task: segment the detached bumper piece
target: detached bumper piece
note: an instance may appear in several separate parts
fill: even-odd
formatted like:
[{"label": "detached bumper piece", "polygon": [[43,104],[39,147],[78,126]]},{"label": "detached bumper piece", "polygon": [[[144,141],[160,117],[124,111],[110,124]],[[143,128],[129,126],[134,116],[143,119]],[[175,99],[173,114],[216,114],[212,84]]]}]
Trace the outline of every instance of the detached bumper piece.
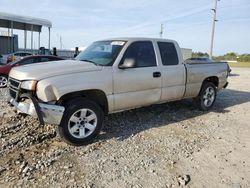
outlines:
[{"label": "detached bumper piece", "polygon": [[39,121],[41,125],[44,125],[44,123],[59,125],[61,121],[65,108],[61,106],[55,105],[46,104],[42,103],[38,103],[37,100],[30,96],[25,96],[25,98],[29,98],[28,99],[22,102],[17,102],[15,99],[11,98],[9,100],[10,103],[16,108],[23,113],[26,114],[30,115],[34,117],[38,117]]},{"label": "detached bumper piece", "polygon": [[226,84],[222,87],[225,88],[227,87],[229,83],[227,81]]}]

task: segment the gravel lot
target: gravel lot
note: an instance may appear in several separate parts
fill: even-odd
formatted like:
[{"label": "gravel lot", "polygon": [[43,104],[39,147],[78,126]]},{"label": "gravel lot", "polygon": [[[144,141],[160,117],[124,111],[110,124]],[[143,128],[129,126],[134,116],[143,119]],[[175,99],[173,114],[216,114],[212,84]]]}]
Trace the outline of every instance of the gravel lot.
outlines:
[{"label": "gravel lot", "polygon": [[194,107],[191,100],[186,100],[143,108],[111,115],[106,118],[102,134],[92,144],[82,147],[74,147],[66,145],[58,139],[53,125],[39,126],[37,120],[30,117],[25,118],[20,115],[16,115],[6,102],[5,90],[1,90],[0,104],[0,187],[111,187],[152,187],[163,188],[184,186],[191,187],[250,187],[250,81],[250,69],[233,68],[232,74],[229,79],[230,84],[228,88],[219,93],[215,106],[210,112],[200,112]]}]

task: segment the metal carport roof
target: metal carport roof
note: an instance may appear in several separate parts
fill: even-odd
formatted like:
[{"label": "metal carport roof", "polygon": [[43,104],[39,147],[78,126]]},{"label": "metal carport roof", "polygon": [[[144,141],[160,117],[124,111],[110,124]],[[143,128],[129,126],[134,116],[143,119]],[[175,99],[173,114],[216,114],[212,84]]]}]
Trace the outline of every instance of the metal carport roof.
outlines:
[{"label": "metal carport roof", "polygon": [[[24,47],[26,50],[27,36],[27,31],[31,31],[31,49],[33,49],[33,32],[39,32],[39,40],[38,38],[39,48],[40,46],[40,33],[43,26],[48,27],[49,33],[48,47],[50,50],[50,30],[52,26],[52,24],[49,20],[31,17],[12,14],[1,12],[0,13],[0,27],[4,28],[8,28],[8,34],[10,29],[11,29],[11,36],[13,36],[13,29],[14,29],[24,30]],[[13,53],[13,41],[11,37],[11,50]]]},{"label": "metal carport roof", "polygon": [[[25,16],[23,16],[12,14],[1,12],[0,13],[0,27],[9,28],[11,28],[11,22],[13,22],[13,29],[18,29],[32,31],[41,32],[42,25],[43,26],[50,28],[52,27],[52,23],[48,20],[44,19],[36,18]],[[33,31],[32,29],[33,26]]]}]

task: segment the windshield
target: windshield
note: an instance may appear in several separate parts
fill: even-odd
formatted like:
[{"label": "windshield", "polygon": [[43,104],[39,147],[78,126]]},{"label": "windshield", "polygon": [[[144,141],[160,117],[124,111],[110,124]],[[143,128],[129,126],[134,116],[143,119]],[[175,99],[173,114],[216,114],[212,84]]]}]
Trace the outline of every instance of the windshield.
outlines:
[{"label": "windshield", "polygon": [[78,55],[75,59],[81,61],[86,61],[96,63],[94,64],[105,66],[112,65],[115,59],[123,47],[125,43],[125,41],[97,41],[99,42],[95,42],[88,47]]}]

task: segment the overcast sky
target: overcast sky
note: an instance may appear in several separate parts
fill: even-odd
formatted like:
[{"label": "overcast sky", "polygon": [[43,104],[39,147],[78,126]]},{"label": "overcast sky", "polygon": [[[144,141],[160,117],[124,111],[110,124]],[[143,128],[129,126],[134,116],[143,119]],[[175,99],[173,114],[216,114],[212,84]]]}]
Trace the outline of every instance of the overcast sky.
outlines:
[{"label": "overcast sky", "polygon": [[[173,39],[178,41],[181,47],[191,48],[196,51],[208,52],[210,46],[212,13],[211,9],[214,5],[214,0],[155,0],[151,1],[147,0],[77,0],[44,0],[40,1],[34,0],[1,0],[0,5],[0,11],[10,13],[47,19],[51,21],[53,25],[52,34],[52,47],[60,47],[60,36],[62,37],[63,47],[67,49],[77,46],[85,46],[96,40],[113,37],[131,36],[154,37],[159,37],[160,28],[160,24],[164,23],[164,32],[163,37]],[[214,54],[219,55],[233,51],[240,53],[250,53],[250,0],[220,0],[218,3],[218,12],[217,19],[220,21],[216,23],[215,42]],[[48,31],[44,28],[42,34],[42,45],[45,45],[47,41]],[[19,34],[19,46],[23,48],[23,33],[15,29],[15,33]],[[6,31],[6,29],[0,28],[0,31]],[[35,40],[35,47],[39,43]]]}]

